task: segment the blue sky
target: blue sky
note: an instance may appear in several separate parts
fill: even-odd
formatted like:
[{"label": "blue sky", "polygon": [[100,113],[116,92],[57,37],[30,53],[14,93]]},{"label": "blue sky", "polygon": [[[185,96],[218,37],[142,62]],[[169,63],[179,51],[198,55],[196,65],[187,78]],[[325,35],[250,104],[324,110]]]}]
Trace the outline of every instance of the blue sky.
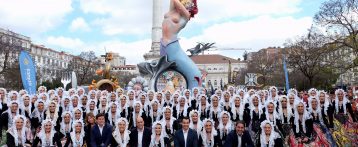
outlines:
[{"label": "blue sky", "polygon": [[[108,51],[117,52],[126,57],[129,64],[135,64],[144,60],[142,55],[150,50],[151,40],[151,30],[152,0],[39,0],[0,0],[0,27],[31,37],[33,42],[37,44],[42,44],[55,50],[68,52],[76,55],[83,51],[94,50],[97,55],[104,54],[104,47]],[[216,47],[227,48],[250,48],[254,51],[271,46],[282,46],[286,40],[296,37],[305,33],[312,23],[312,18],[317,11],[324,0],[224,0],[225,2],[214,0],[200,0],[198,4],[199,6],[199,14],[187,24],[187,26],[180,34],[182,47],[185,49],[195,46],[195,42],[217,42]],[[215,51],[207,53],[213,54],[218,53],[226,55],[234,58],[238,58],[242,56],[243,51]],[[169,0],[163,0],[163,14],[168,10],[168,6]]]}]

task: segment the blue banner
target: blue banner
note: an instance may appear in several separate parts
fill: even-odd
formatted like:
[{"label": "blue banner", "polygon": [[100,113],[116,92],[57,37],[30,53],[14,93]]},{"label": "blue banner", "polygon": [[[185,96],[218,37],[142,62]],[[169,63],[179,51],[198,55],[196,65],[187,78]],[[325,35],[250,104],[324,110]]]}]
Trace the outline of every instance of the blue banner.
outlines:
[{"label": "blue banner", "polygon": [[21,51],[19,58],[20,68],[21,76],[24,89],[26,89],[29,93],[30,94],[36,94],[36,71],[35,66],[31,57],[26,51]]},{"label": "blue banner", "polygon": [[283,67],[285,76],[286,90],[287,93],[290,88],[289,83],[289,81],[288,72],[286,62],[286,58],[284,54],[283,57]]}]

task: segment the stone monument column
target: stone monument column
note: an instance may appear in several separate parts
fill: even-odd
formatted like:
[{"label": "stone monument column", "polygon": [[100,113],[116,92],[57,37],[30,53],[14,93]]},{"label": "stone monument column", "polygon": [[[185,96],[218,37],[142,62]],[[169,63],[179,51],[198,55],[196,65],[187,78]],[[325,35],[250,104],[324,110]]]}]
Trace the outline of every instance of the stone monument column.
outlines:
[{"label": "stone monument column", "polygon": [[151,50],[147,53],[144,54],[144,57],[146,61],[158,59],[160,58],[160,40],[162,37],[162,24],[161,24],[163,19],[162,6],[162,0],[153,0],[153,7],[152,26],[152,41]]}]

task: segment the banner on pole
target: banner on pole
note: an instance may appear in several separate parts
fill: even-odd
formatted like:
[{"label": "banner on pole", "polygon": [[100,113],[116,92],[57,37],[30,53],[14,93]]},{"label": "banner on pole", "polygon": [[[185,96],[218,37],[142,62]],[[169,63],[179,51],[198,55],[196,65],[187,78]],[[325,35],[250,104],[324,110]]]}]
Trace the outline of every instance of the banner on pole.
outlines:
[{"label": "banner on pole", "polygon": [[30,94],[36,94],[36,84],[37,86],[36,79],[36,71],[35,66],[31,57],[26,51],[21,51],[19,58],[20,71],[23,85],[24,89],[26,89],[29,93]]}]

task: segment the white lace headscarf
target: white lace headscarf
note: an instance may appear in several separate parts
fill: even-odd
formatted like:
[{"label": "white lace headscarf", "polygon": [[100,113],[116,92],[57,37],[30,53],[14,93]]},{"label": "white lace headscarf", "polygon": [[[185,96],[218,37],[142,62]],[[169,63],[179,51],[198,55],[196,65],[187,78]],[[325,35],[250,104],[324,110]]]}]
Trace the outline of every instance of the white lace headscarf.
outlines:
[{"label": "white lace headscarf", "polygon": [[[31,112],[32,105],[31,103],[32,97],[30,95],[26,94],[24,94],[21,98],[20,102],[22,103],[19,105],[19,109],[20,107],[22,111],[21,114],[25,116],[25,114],[26,110],[29,114],[30,116]],[[27,96],[29,99],[29,104],[30,105],[26,106],[25,107],[24,100]],[[0,106],[1,108],[1,103]]]},{"label": "white lace headscarf", "polygon": [[[75,120],[72,125],[72,132],[70,133],[70,137],[72,141],[72,145],[73,147],[82,146],[84,143],[84,139],[85,135],[84,126],[83,120]],[[80,124],[81,126],[81,130],[79,140],[76,139],[76,126]]]},{"label": "white lace headscarf", "polygon": [[[119,118],[115,124],[116,124],[115,130],[113,131],[112,135],[115,140],[118,144],[119,147],[126,147],[128,144],[130,140],[130,137],[129,136],[131,132],[129,131],[128,126],[129,124],[126,118],[120,117],[122,118]],[[124,133],[124,138],[122,138],[120,132],[119,127],[118,127],[120,122],[124,122],[125,124],[125,129],[123,133]]]},{"label": "white lace headscarf", "polygon": [[[108,109],[108,99],[107,101],[106,97],[101,97],[99,103],[99,110],[102,114],[104,110],[105,114]],[[105,107],[103,108],[102,104],[105,104]]]},{"label": "white lace headscarf", "polygon": [[[199,138],[199,136],[203,126],[201,121],[200,118],[200,114],[197,110],[193,110],[191,111],[190,111],[189,115],[190,121],[189,128],[190,128],[196,131]],[[194,128],[194,124],[192,118],[195,113],[197,114],[198,119],[197,124],[197,128]]]},{"label": "white lace headscarf", "polygon": [[[308,107],[308,112],[312,113],[316,113],[319,118],[319,121],[323,122],[323,120],[321,112],[321,108],[320,103],[317,97],[313,97],[311,95],[308,99],[308,103],[309,109]],[[315,111],[312,106],[312,101],[315,100],[316,100],[317,104],[317,107]]]},{"label": "white lace headscarf", "polygon": [[81,104],[80,97],[76,94],[75,94],[71,96],[71,104],[74,108],[76,106],[73,106],[73,100],[76,99],[77,99],[77,104],[78,102],[77,107],[77,108],[81,108],[82,106],[82,102]]},{"label": "white lace headscarf", "polygon": [[276,110],[277,107],[276,102],[275,102],[270,99],[271,100],[266,101],[265,107],[265,111],[266,119],[269,120],[269,116],[268,107],[269,104],[273,104],[274,105],[273,112],[273,125],[276,125],[276,119],[280,119],[279,120],[281,119]]},{"label": "white lace headscarf", "polygon": [[[128,91],[127,92],[127,97],[128,95],[127,103],[129,107],[134,107],[134,102],[136,99],[136,94],[134,90],[130,90]],[[133,98],[134,99],[130,100],[130,95],[129,97],[130,93],[133,93]]]},{"label": "white lace headscarf", "polygon": [[[44,104],[44,108],[43,112],[47,111],[46,110],[46,106],[47,107],[45,102],[40,99],[38,99],[35,103],[35,108],[31,115],[31,118],[39,118],[39,121],[41,121],[45,119],[45,118],[40,119],[40,113],[38,109],[38,107],[39,103],[43,103]],[[43,117],[45,117],[44,115]]]},{"label": "white lace headscarf", "polygon": [[[222,108],[223,110],[224,108],[224,106],[227,105],[230,107],[231,107],[232,98],[229,92],[228,91],[224,91],[222,95],[223,95],[222,99],[220,101],[220,105]],[[226,103],[225,99],[225,95],[228,95],[229,97],[229,99]]]},{"label": "white lace headscarf", "polygon": [[[161,112],[161,108],[159,103],[155,98],[151,103],[151,108],[149,112],[149,117],[151,117],[152,121],[159,121],[160,120]],[[156,104],[158,105],[157,113],[157,117],[155,118],[154,119],[153,105]]]},{"label": "white lace headscarf", "polygon": [[341,92],[343,93],[343,102],[342,107],[343,105],[344,114],[347,114],[346,105],[348,103],[350,103],[348,99],[346,97],[345,93],[343,89],[337,89],[335,92],[335,105],[336,113],[340,112],[339,111],[339,102],[338,93]]},{"label": "white lace headscarf", "polygon": [[[72,113],[74,114],[72,114],[73,118],[72,117],[73,121],[78,120],[82,120],[83,118],[83,112],[81,108],[75,107],[77,108],[74,108]],[[75,118],[75,114],[77,110],[80,111],[81,115],[79,119],[77,119]]]},{"label": "white lace headscarf", "polygon": [[[119,97],[123,95],[124,94],[124,90],[121,88],[117,88],[116,91],[117,96]],[[123,94],[119,95],[119,93],[120,92]]]},{"label": "white lace headscarf", "polygon": [[63,111],[61,118],[62,116],[62,120],[60,124],[60,132],[64,135],[66,135],[66,130],[65,126],[66,127],[65,123],[64,118],[67,114],[70,116],[69,124],[69,128],[68,128],[69,130],[67,131],[71,131],[71,128],[70,128],[72,125],[72,119],[73,121],[72,113],[69,111],[65,111],[64,113]]},{"label": "white lace headscarf", "polygon": [[54,129],[54,124],[50,119],[46,119],[42,121],[41,129],[39,133],[38,134],[39,139],[40,137],[41,143],[42,145],[40,146],[44,147],[48,146],[44,143],[46,143],[46,139],[45,126],[48,122],[49,123],[51,124],[51,128],[49,140],[50,146],[56,146],[53,144],[53,140],[54,134],[57,132]]},{"label": "white lace headscarf", "polygon": [[187,101],[187,99],[183,96],[179,96],[178,101],[179,102],[177,106],[176,105],[176,110],[177,114],[176,118],[178,118],[180,113],[180,109],[181,105],[180,107],[180,102],[183,98],[185,102],[185,103],[183,107],[183,116],[187,117],[187,111],[189,107]]},{"label": "white lace headscarf", "polygon": [[[203,129],[201,133],[202,141],[203,139],[202,146],[206,147],[213,147],[214,145],[214,136],[217,136],[218,135],[216,130],[215,127],[215,122],[213,120],[209,119],[207,119],[207,118],[203,120]],[[212,128],[211,137],[210,135],[210,140],[207,137],[207,133],[205,129],[205,125],[207,122],[211,122]],[[211,144],[208,141],[212,140],[210,141],[212,141]],[[210,146],[208,145],[210,144]]]},{"label": "white lace headscarf", "polygon": [[[15,144],[15,146],[19,146],[19,144],[23,145],[24,146],[26,142],[26,139],[28,139],[26,133],[32,133],[30,132],[26,132],[26,117],[22,115],[18,115],[16,116],[15,116],[12,122],[12,125],[7,132],[13,136]],[[16,126],[16,120],[18,120],[21,119],[23,120],[23,125],[20,133],[22,134],[19,134],[18,133]],[[19,141],[19,135],[21,136],[21,144]]]},{"label": "white lace headscarf", "polygon": [[326,116],[327,114],[328,108],[331,103],[330,102],[332,101],[329,100],[329,96],[325,91],[321,90],[322,91],[318,91],[318,104],[319,102],[320,106],[322,106],[320,103],[320,95],[323,94],[324,94],[325,98],[324,97],[324,102],[323,107],[324,105],[324,110],[320,110],[325,112],[324,113]]},{"label": "white lace headscarf", "polygon": [[[234,95],[233,98],[234,99],[230,102],[232,103],[231,110],[233,119],[236,119],[236,114],[239,113],[239,119],[242,120],[243,120],[244,107],[245,107],[243,103],[243,101],[240,97],[239,95]],[[240,100],[240,105],[238,109],[235,105],[235,100],[238,99]]]},{"label": "white lace headscarf", "polygon": [[[86,113],[88,113],[92,112],[94,115],[95,117],[98,113],[97,104],[97,100],[92,99],[91,98],[87,104],[86,109]],[[95,106],[94,107],[93,111],[90,110],[90,104],[93,103],[94,103]]]},{"label": "white lace headscarf", "polygon": [[55,106],[54,118],[53,119],[49,118],[52,117],[50,115],[50,111],[48,107],[45,113],[47,114],[46,115],[46,119],[50,119],[54,122],[52,123],[56,123],[59,116],[58,115],[59,108],[57,107],[57,103],[53,101],[50,101],[48,106],[51,104],[54,104]]},{"label": "white lace headscarf", "polygon": [[250,101],[250,116],[252,120],[253,116],[253,110],[254,112],[256,108],[253,103],[253,100],[256,96],[258,100],[258,104],[257,108],[258,106],[259,118],[263,112],[262,107],[261,101],[260,100],[260,96],[256,94],[255,94],[251,96]]},{"label": "white lace headscarf", "polygon": [[2,108],[2,104],[6,104],[7,102],[7,90],[4,88],[0,88],[0,91],[3,91],[4,93],[4,97],[1,97],[0,95],[0,111]]},{"label": "white lace headscarf", "polygon": [[[269,89],[269,96],[268,97],[270,98],[268,99],[276,102],[278,99],[279,98],[278,91],[277,87],[273,86],[272,85]],[[275,92],[276,96],[274,97],[272,97],[272,90],[274,89],[277,91]]]},{"label": "white lace headscarf", "polygon": [[[68,95],[63,95],[63,97],[61,101],[62,112],[63,111],[72,111],[73,108],[72,105],[70,97],[66,96]],[[66,105],[68,106],[65,106],[65,102],[66,99],[70,102]]]},{"label": "white lace headscarf", "polygon": [[167,106],[163,108],[163,112],[162,113],[163,117],[161,121],[162,125],[166,126],[164,125],[166,125],[165,112],[166,110],[170,110],[171,114],[170,115],[170,121],[169,119],[170,123],[170,129],[171,133],[174,133],[173,124],[176,119],[177,118],[175,118],[172,116],[173,112],[171,107]]},{"label": "white lace headscarf", "polygon": [[297,134],[299,131],[299,115],[298,110],[297,108],[299,104],[303,104],[304,110],[304,111],[301,123],[303,130],[303,132],[307,133],[306,132],[306,128],[305,121],[308,119],[310,119],[309,113],[308,115],[306,108],[306,104],[301,100],[299,100],[295,102],[294,115],[295,113],[294,121],[294,125],[295,123],[296,129],[294,130]]},{"label": "white lace headscarf", "polygon": [[161,133],[159,138],[160,138],[161,147],[165,147],[165,145],[164,138],[167,137],[168,137],[165,131],[165,125],[159,121],[155,121],[152,126],[152,133],[151,138],[150,147],[158,146],[158,142],[157,144],[156,139],[155,127],[158,125],[162,126],[161,127]]},{"label": "white lace headscarf", "polygon": [[140,107],[140,109],[138,115],[141,116],[142,116],[143,110],[143,106],[140,101],[135,101],[133,106],[133,110],[132,114],[133,118],[132,117],[133,121],[133,126],[136,127],[136,123],[134,122],[136,122],[136,118],[138,117],[136,114],[135,109],[137,108],[135,108],[138,104]]},{"label": "white lace headscarf", "polygon": [[[49,102],[49,97],[47,93],[40,93],[38,99],[44,100],[43,101],[47,106]],[[45,99],[46,100],[43,99],[44,97]]]},{"label": "white lace headscarf", "polygon": [[141,93],[138,98],[140,98],[138,100],[142,103],[141,97],[142,99],[143,95],[145,99],[144,104],[142,104],[144,111],[146,114],[146,116],[149,116],[149,112],[150,102],[146,93]]},{"label": "white lace headscarf", "polygon": [[[214,94],[217,95],[217,96],[219,100],[219,103],[220,101],[223,96],[223,91],[219,89],[217,89]],[[220,93],[222,94],[219,94]]]},{"label": "white lace headscarf", "polygon": [[109,102],[113,102],[112,101],[111,99],[113,98],[111,98],[114,93],[115,97],[115,101],[118,101],[118,96],[116,92],[112,92],[108,94],[107,98]]},{"label": "white lace headscarf", "polygon": [[[227,134],[230,133],[231,130],[233,130],[233,125],[231,119],[230,113],[226,111],[222,111],[220,114],[219,118],[219,122],[218,129],[220,132],[220,137],[222,140],[224,129],[228,130],[227,131]],[[228,115],[228,121],[226,125],[224,127],[223,122],[223,120],[222,119],[224,114]]]},{"label": "white lace headscarf", "polygon": [[11,98],[14,94],[16,98],[15,100],[18,101],[20,96],[19,97],[19,93],[16,91],[11,91],[7,94],[8,96],[8,97],[7,101],[11,102],[9,101],[15,101]]},{"label": "white lace headscarf", "polygon": [[[213,112],[217,112],[215,113],[220,114],[221,111],[220,104],[217,104],[219,105],[215,108],[214,107],[212,103],[213,103],[213,99],[216,97],[218,99],[218,103],[219,103],[219,98],[218,97],[217,95],[212,95],[211,98],[211,102],[210,113],[210,117],[212,117],[212,114]],[[210,118],[212,119],[214,118]]]},{"label": "white lace headscarf", "polygon": [[[119,119],[121,117],[118,103],[116,102],[110,102],[108,109],[109,108],[107,115],[108,113],[108,117],[109,123],[110,125],[115,126],[115,124],[112,124],[118,121],[116,120]],[[112,106],[115,105],[116,105],[116,112],[115,116],[111,116],[113,115],[112,112]],[[114,121],[111,120],[114,119]]]},{"label": "white lace headscarf", "polygon": [[318,91],[317,89],[313,88],[309,89],[308,92],[309,96],[313,97],[314,96],[310,93],[315,92],[316,93],[315,97],[317,97]]},{"label": "white lace headscarf", "polygon": [[271,126],[271,131],[269,139],[268,147],[273,147],[275,146],[275,142],[274,140],[278,138],[282,138],[281,137],[274,129],[274,125],[272,124],[273,123],[267,120],[264,120],[261,124],[260,126],[262,131],[261,132],[260,137],[260,141],[261,147],[267,147],[266,144],[266,135],[264,129],[265,131],[265,125],[268,124]]},{"label": "white lace headscarf", "polygon": [[18,101],[10,101],[10,103],[8,103],[9,108],[7,109],[8,117],[9,115],[8,120],[8,128],[10,128],[12,126],[13,122],[13,118],[16,118],[12,116],[11,108],[13,104],[17,104],[18,106],[18,110],[17,108],[15,116],[20,115],[19,112],[19,106],[20,106]]},{"label": "white lace headscarf", "polygon": [[121,114],[124,109],[125,111],[125,117],[126,115],[127,117],[129,112],[127,110],[129,106],[128,105],[128,99],[129,99],[127,95],[122,95],[121,100],[123,97],[126,101],[123,107],[122,108],[122,104],[123,103],[119,102],[119,110],[121,111],[119,111]]},{"label": "white lace headscarf", "polygon": [[[82,87],[78,87],[76,92],[77,94],[77,95],[81,96],[85,94],[86,93],[84,88]],[[83,91],[82,95],[79,95],[80,90],[81,91]]]},{"label": "white lace headscarf", "polygon": [[285,99],[286,99],[286,101],[287,103],[286,102],[287,107],[286,105],[287,115],[287,121],[289,122],[290,119],[293,115],[292,109],[289,103],[289,100],[287,96],[283,95],[282,94],[279,98],[279,102],[278,100],[279,104],[278,113],[279,114],[282,121],[282,123],[284,119],[284,115],[282,105],[282,100]]},{"label": "white lace headscarf", "polygon": [[[89,99],[93,99],[97,101],[97,92],[94,90],[90,90],[88,93],[88,97]],[[94,98],[91,98],[92,93],[93,94],[95,95]]]},{"label": "white lace headscarf", "polygon": [[[203,111],[204,111],[204,107],[203,109],[201,103],[202,101],[202,97],[205,97],[205,101],[206,105],[205,106],[205,111],[206,111],[210,109],[210,105],[208,101],[206,100],[208,99],[207,96],[202,94],[203,95],[199,95],[199,102],[198,100],[199,105],[198,109],[200,113]],[[203,112],[205,113],[207,112]]]}]

